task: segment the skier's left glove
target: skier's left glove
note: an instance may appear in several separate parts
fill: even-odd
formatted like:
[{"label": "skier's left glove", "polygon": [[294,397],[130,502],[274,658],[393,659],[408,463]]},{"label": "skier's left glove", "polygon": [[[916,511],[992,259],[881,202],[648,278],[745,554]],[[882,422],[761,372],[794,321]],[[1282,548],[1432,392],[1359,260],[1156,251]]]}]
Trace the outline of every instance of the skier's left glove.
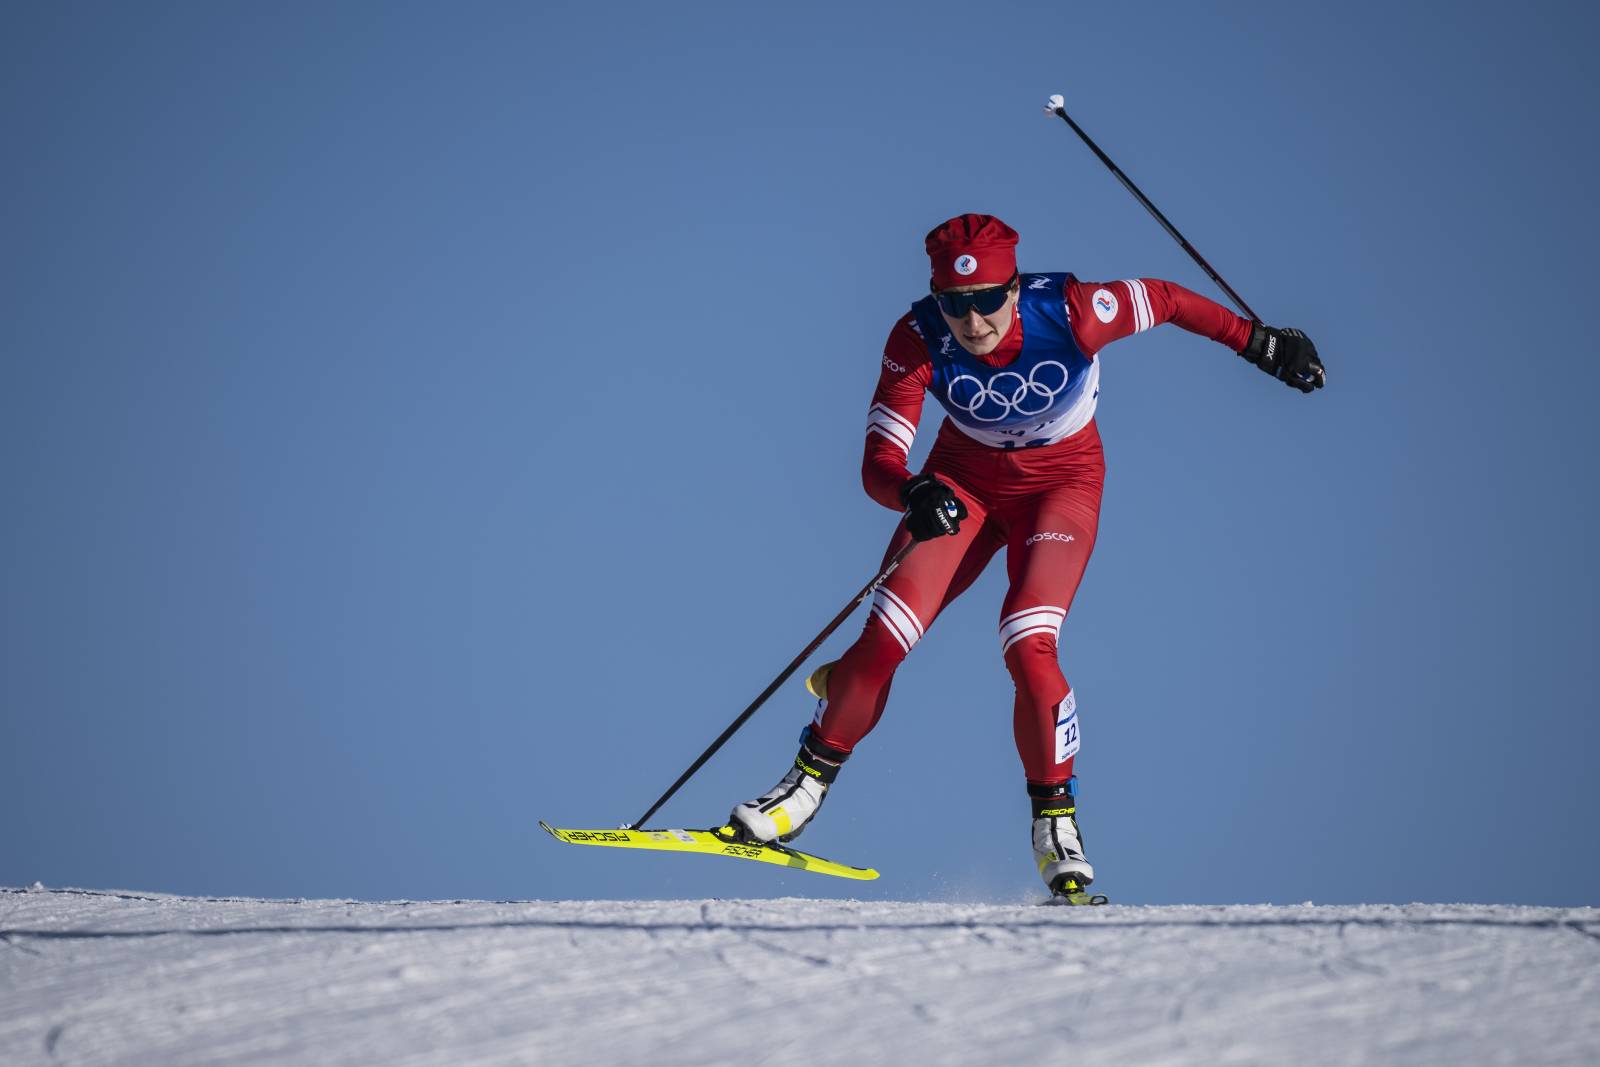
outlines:
[{"label": "skier's left glove", "polygon": [[1256,321],[1247,347],[1237,354],[1286,384],[1308,394],[1325,384],[1325,371],[1314,344],[1302,331],[1295,329],[1277,329]]},{"label": "skier's left glove", "polygon": [[958,533],[960,521],[968,517],[968,509],[949,487],[932,474],[923,473],[909,479],[899,488],[899,497],[906,509],[905,526],[914,539],[919,542]]}]

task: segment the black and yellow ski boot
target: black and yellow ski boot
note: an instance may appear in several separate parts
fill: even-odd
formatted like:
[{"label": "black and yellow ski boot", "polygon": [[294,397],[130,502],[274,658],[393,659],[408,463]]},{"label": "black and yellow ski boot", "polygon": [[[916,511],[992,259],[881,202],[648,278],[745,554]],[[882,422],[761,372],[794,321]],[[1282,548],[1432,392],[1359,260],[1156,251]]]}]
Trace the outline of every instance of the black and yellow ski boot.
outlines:
[{"label": "black and yellow ski boot", "polygon": [[808,733],[790,769],[776,785],[756,799],[737,805],[730,814],[729,823],[739,839],[757,843],[788,842],[797,837],[820,808],[838,773],[840,765],[848,756],[813,738]]},{"label": "black and yellow ski boot", "polygon": [[1094,881],[1094,870],[1084,855],[1084,847],[1076,816],[1076,777],[1057,785],[1028,784],[1028,791],[1032,807],[1032,844],[1036,865],[1052,896],[1050,903],[1079,905],[1106,904],[1108,899],[1104,895],[1087,893],[1087,887]]}]

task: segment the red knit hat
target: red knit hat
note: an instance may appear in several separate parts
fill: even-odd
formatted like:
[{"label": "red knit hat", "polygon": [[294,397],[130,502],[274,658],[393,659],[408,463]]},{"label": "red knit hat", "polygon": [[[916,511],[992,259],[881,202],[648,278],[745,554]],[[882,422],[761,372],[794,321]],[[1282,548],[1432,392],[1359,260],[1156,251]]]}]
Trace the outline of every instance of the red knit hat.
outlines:
[{"label": "red knit hat", "polygon": [[924,242],[931,261],[933,288],[940,289],[969,285],[999,285],[1008,282],[1016,271],[1015,247],[1018,242],[1018,233],[994,216],[968,213],[946,221],[929,233]]}]

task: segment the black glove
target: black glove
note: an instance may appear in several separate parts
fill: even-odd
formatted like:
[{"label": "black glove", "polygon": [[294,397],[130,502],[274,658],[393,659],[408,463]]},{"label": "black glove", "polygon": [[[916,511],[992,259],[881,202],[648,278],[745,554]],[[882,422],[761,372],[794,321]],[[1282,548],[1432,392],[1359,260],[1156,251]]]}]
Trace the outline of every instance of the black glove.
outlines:
[{"label": "black glove", "polygon": [[1286,384],[1307,394],[1325,385],[1325,371],[1314,344],[1303,332],[1295,329],[1278,329],[1255,322],[1249,344],[1239,355]]},{"label": "black glove", "polygon": [[931,474],[923,473],[909,479],[899,488],[899,497],[907,512],[905,519],[906,527],[916,541],[926,541],[939,536],[956,534],[959,530],[959,521],[968,517],[968,509],[951,489]]}]

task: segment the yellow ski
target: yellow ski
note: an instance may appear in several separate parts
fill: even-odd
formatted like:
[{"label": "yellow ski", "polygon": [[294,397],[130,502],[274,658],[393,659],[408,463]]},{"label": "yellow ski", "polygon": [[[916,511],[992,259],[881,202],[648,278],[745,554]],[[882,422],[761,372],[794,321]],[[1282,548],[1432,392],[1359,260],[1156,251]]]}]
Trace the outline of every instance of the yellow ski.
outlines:
[{"label": "yellow ski", "polygon": [[540,826],[558,840],[567,843],[709,854],[756,861],[850,879],[873,880],[879,877],[877,870],[844,865],[777,844],[757,845],[733,840],[731,827],[725,826],[716,831],[673,829],[653,830],[557,829],[540,820]]}]

